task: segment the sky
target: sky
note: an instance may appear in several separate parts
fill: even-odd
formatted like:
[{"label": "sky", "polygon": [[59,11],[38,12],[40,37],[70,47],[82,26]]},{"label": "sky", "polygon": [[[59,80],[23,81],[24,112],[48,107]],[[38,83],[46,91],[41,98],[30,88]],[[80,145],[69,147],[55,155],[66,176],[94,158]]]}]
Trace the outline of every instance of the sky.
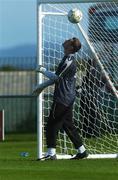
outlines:
[{"label": "sky", "polygon": [[26,44],[35,45],[36,43],[36,0],[0,0],[0,50],[2,49],[6,49],[11,48],[17,46],[21,46]]},{"label": "sky", "polygon": [[3,56],[1,57],[11,56],[9,57],[16,56],[34,56],[36,55],[37,37],[37,0],[0,0],[0,57]]}]

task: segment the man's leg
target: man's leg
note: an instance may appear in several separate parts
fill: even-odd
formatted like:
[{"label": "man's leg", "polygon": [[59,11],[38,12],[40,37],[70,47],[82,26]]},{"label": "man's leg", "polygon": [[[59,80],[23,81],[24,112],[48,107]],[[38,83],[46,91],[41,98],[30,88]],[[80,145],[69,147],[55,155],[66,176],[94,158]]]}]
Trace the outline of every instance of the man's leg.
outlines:
[{"label": "man's leg", "polygon": [[78,130],[75,125],[73,120],[72,107],[73,106],[69,107],[68,106],[68,111],[66,113],[64,117],[64,121],[63,128],[67,134],[77,150],[78,150],[78,153],[71,159],[82,159],[88,156],[86,150],[84,146],[80,135],[79,134]]},{"label": "man's leg", "polygon": [[47,151],[46,155],[42,158],[40,159],[43,160],[55,160],[56,158],[56,141],[58,132],[61,128],[63,123],[63,118],[62,118],[64,115],[67,109],[68,108],[63,105],[58,103],[53,103],[50,113],[50,114],[47,124],[46,130],[46,134],[47,148],[48,148]]},{"label": "man's leg", "polygon": [[78,130],[75,125],[73,119],[72,107],[73,109],[72,105],[71,107],[68,107],[68,111],[66,112],[64,118],[63,116],[64,120],[63,128],[73,143],[76,149],[83,144],[82,141],[82,140],[79,134]]},{"label": "man's leg", "polygon": [[66,111],[67,111],[67,107],[64,106],[64,105],[57,103],[53,103],[49,118],[47,123],[46,132],[47,148],[56,148],[56,140],[58,132],[61,128],[63,123],[63,119],[64,121],[63,117]]}]

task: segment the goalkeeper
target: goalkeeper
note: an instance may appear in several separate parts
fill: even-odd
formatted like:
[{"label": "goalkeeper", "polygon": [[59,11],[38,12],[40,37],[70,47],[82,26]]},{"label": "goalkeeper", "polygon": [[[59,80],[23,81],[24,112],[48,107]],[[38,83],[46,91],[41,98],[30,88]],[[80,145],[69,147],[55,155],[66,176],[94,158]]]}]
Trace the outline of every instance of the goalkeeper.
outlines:
[{"label": "goalkeeper", "polygon": [[45,68],[41,66],[37,67],[37,71],[43,74],[49,78],[50,80],[47,81],[41,84],[36,87],[33,93],[35,94],[39,94],[44,88],[55,83],[55,88],[54,93],[53,102],[48,120],[46,130],[47,154],[42,158],[42,160],[46,160],[50,159],[52,160],[56,159],[56,141],[57,135],[59,130],[63,128],[63,129],[69,137],[72,142],[77,150],[77,154],[73,157],[70,159],[82,159],[87,157],[87,153],[77,129],[74,124],[72,112],[73,110],[73,104],[75,99],[76,93],[76,89],[75,85],[76,81],[76,63],[74,55],[77,52],[81,49],[81,44],[78,38],[71,38],[73,39],[66,40],[63,44],[64,52],[64,56],[62,60],[59,65],[55,74],[46,70]]}]

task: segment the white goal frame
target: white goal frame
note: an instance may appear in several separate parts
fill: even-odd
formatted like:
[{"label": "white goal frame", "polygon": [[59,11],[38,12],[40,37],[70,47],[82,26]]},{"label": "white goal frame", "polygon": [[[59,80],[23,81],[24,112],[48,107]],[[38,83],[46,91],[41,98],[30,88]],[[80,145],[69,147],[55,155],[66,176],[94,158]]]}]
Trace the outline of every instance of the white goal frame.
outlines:
[{"label": "white goal frame", "polygon": [[[89,3],[104,2],[108,2],[108,0],[37,0],[37,64],[42,64],[42,34],[43,32],[41,24],[42,23],[42,19],[45,14],[49,14],[47,12],[42,14],[42,4],[52,4],[57,3],[55,4],[62,3]],[[43,126],[42,122],[42,118],[43,114],[42,115],[43,110],[42,101],[42,92],[37,99],[37,158],[39,159],[41,158],[43,153],[42,149],[43,143],[42,138],[42,126]],[[103,73],[104,73],[109,84],[111,86],[114,93],[117,98],[118,98],[118,94],[107,74],[98,58],[97,54],[95,54],[94,49],[89,41],[86,36],[86,35],[83,30],[81,26],[78,23],[78,27],[82,33],[83,36],[86,40],[90,48],[92,53],[93,53],[94,57],[98,63]],[[118,154],[95,154],[93,155],[89,155],[88,159],[89,158],[117,158],[118,156]],[[42,81],[42,76],[40,72],[38,75],[38,83],[41,83]],[[63,157],[59,156],[59,158],[64,158],[66,159],[70,157],[70,156],[66,155],[68,156]],[[117,0],[109,0],[109,2],[117,2]],[[66,15],[60,13],[56,15]],[[53,13],[52,11],[52,13],[51,16]]]}]

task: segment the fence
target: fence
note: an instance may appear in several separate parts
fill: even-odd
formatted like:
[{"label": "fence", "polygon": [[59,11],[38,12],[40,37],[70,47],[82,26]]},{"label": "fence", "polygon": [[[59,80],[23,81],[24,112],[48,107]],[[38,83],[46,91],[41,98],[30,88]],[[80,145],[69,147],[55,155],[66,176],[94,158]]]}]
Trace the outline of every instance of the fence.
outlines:
[{"label": "fence", "polygon": [[31,94],[32,90],[35,85],[36,81],[36,75],[34,71],[34,70],[36,66],[36,58],[34,57],[24,57],[18,58],[14,57],[16,58],[0,58],[0,109],[4,109],[5,115],[5,132],[30,132],[35,131],[36,127],[36,98],[32,97]]}]

